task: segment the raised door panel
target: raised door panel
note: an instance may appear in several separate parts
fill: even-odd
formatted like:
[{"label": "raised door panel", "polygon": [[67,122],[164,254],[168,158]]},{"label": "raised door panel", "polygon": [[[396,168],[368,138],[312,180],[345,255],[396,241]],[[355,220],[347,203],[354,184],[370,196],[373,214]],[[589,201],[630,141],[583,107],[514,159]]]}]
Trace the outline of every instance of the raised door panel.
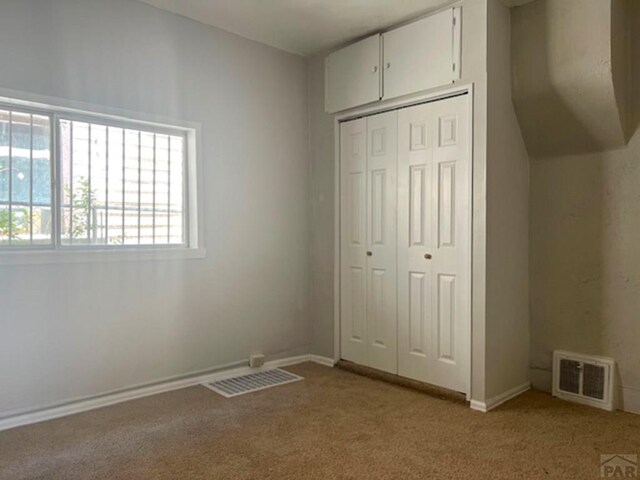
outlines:
[{"label": "raised door panel", "polygon": [[456,56],[454,51],[458,44],[453,35],[460,30],[454,28],[454,9],[448,9],[442,12],[398,28],[383,34],[383,98],[388,99],[422,91],[451,83],[458,77],[454,69],[454,65]]},{"label": "raised door panel", "polygon": [[374,35],[335,52],[329,55],[325,61],[325,109],[328,113],[332,113],[377,101],[381,98],[380,39],[380,35]]},{"label": "raised door panel", "polygon": [[367,177],[368,181],[367,202],[367,241],[369,256],[367,256],[367,321],[368,365],[374,368],[393,373],[397,373],[396,252],[397,241],[396,237],[397,155],[397,112],[393,111],[367,117]]},{"label": "raised door panel", "polygon": [[366,230],[367,178],[366,160],[367,152],[366,143],[367,135],[365,118],[341,123],[340,131],[341,181],[340,185],[341,205],[341,308],[341,354],[344,359],[363,364],[367,363],[367,314],[366,295],[367,281],[366,258],[367,236]]},{"label": "raised door panel", "polygon": [[437,334],[434,340],[436,344],[436,352],[437,360],[456,364],[456,345],[457,341],[455,333],[456,313],[456,275],[440,274],[437,280],[437,312],[436,324]]},{"label": "raised door panel", "polygon": [[430,309],[430,298],[426,294],[429,290],[427,283],[429,282],[429,277],[424,271],[408,271],[408,278],[407,307],[408,305],[407,318],[408,322],[405,343],[403,348],[406,350],[404,354],[423,359],[427,356],[429,336],[428,333],[426,318]]},{"label": "raised door panel", "polygon": [[438,206],[437,219],[438,247],[455,247],[455,241],[456,193],[456,162],[443,162],[438,164]]},{"label": "raised door panel", "polygon": [[366,329],[365,320],[366,305],[364,304],[365,278],[364,269],[357,267],[350,267],[348,276],[345,280],[348,288],[349,310],[348,320],[346,324],[348,328],[347,336],[349,341],[360,343],[364,342]]}]

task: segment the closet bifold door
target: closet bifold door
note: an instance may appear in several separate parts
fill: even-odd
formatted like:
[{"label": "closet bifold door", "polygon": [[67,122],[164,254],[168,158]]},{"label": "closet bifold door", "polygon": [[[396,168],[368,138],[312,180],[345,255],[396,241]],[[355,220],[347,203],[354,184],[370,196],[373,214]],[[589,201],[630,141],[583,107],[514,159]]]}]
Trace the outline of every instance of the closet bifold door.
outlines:
[{"label": "closet bifold door", "polygon": [[462,392],[467,390],[469,374],[470,324],[470,175],[468,94],[400,110],[398,120],[398,369],[400,375]]},{"label": "closet bifold door", "polygon": [[366,233],[367,173],[367,157],[366,148],[367,136],[366,119],[363,118],[341,123],[340,128],[340,289],[340,318],[341,358],[362,365],[368,365],[367,346],[366,269],[367,237]]},{"label": "closet bifold door", "polygon": [[397,269],[396,265],[397,235],[397,110],[371,116],[367,118],[367,177],[368,181],[367,194],[367,319],[368,365],[373,368],[397,374]]},{"label": "closet bifold door", "polygon": [[340,298],[341,358],[388,372],[397,373],[397,288],[396,284],[397,206],[397,112],[393,111],[342,123],[340,127],[340,196],[341,294]]}]

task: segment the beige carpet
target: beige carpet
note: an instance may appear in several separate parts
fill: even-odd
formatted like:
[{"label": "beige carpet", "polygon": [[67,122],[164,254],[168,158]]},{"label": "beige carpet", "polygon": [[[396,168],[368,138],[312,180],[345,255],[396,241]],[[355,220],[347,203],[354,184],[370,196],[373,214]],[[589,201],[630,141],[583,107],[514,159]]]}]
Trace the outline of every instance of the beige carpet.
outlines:
[{"label": "beige carpet", "polygon": [[601,453],[640,453],[640,416],[618,412],[610,413],[566,403],[539,392],[528,392],[487,415],[471,411],[466,405],[347,372],[308,363],[289,368],[306,380],[227,400],[202,387],[194,387],[0,433],[0,479],[111,479],[450,479],[598,479]]}]

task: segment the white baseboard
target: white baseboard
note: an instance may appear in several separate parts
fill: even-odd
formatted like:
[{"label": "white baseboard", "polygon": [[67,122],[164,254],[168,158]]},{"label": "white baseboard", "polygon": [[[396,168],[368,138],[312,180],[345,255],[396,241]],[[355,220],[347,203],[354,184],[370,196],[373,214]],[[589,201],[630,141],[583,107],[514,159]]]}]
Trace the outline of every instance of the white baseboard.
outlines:
[{"label": "white baseboard", "polygon": [[335,363],[334,359],[331,358],[318,355],[310,354],[309,357],[309,361],[312,361],[319,364],[330,367],[334,367]]},{"label": "white baseboard", "polygon": [[220,366],[206,371],[178,378],[169,379],[158,383],[142,385],[125,390],[82,399],[41,409],[23,412],[6,417],[0,418],[0,431],[45,421],[87,411],[153,395],[193,386],[229,377],[271,368],[284,367],[309,361],[333,368],[334,360],[316,355],[309,354],[268,361],[258,369],[247,367],[248,360]]},{"label": "white baseboard", "polygon": [[471,409],[485,413],[495,408],[513,398],[527,391],[532,387],[529,381],[502,393],[485,401],[471,400],[470,405]]}]

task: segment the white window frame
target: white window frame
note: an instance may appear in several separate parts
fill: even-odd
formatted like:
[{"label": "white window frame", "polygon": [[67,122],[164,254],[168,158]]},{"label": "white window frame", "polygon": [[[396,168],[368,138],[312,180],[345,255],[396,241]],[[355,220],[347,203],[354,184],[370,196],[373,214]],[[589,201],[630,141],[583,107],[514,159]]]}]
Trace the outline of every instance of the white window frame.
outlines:
[{"label": "white window frame", "polygon": [[[102,262],[203,258],[205,254],[202,221],[203,215],[200,182],[202,172],[200,154],[201,124],[187,121],[73,101],[31,94],[0,88],[0,108],[13,109],[23,112],[49,116],[51,120],[52,217],[52,245],[17,247],[11,247],[0,250],[0,265]],[[59,199],[61,186],[58,178],[61,166],[61,158],[57,142],[59,138],[59,122],[61,118],[76,121],[106,124],[110,126],[140,130],[147,128],[157,133],[184,135],[185,141],[184,188],[184,238],[186,243],[181,245],[133,245],[119,246],[97,245],[62,245],[60,236]]]}]

